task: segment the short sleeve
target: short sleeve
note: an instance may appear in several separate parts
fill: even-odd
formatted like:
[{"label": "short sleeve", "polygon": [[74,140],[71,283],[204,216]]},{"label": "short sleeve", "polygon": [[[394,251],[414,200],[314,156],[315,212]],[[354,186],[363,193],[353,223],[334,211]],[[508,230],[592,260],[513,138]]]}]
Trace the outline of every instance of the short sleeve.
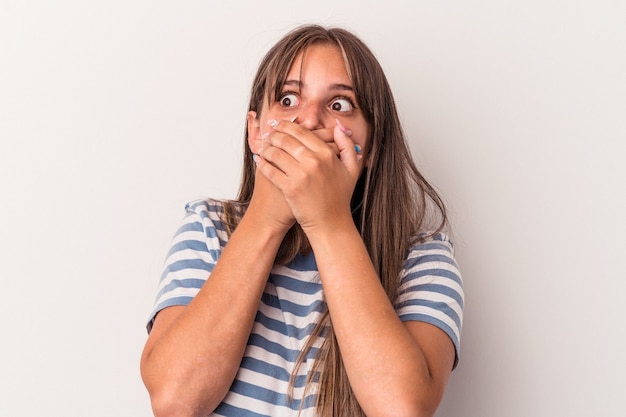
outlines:
[{"label": "short sleeve", "polygon": [[454,345],[456,354],[454,368],[458,364],[460,349],[460,337],[463,319],[464,297],[462,278],[457,264],[455,260],[453,247],[447,236],[443,234],[439,234],[412,247],[406,259],[400,276],[401,280],[395,305],[395,309],[402,321],[420,321],[429,323],[443,330],[450,338]]},{"label": "short sleeve", "polygon": [[150,332],[154,319],[158,312],[167,307],[188,305],[198,292],[209,277],[226,243],[227,235],[219,214],[224,211],[221,203],[213,200],[198,200],[189,203],[185,206],[186,213],[180,226],[174,235],[165,260],[164,270],[160,278],[155,304],[147,325],[148,332]]}]

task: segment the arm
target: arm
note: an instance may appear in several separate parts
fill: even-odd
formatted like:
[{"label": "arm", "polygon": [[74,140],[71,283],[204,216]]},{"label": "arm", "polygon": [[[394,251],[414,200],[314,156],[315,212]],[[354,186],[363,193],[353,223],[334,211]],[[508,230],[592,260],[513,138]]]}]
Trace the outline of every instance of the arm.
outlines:
[{"label": "arm", "polygon": [[351,216],[349,201],[363,163],[354,152],[354,144],[339,128],[335,128],[335,138],[339,151],[339,157],[323,143],[308,133],[303,127],[281,121],[274,127],[278,134],[271,134],[268,140],[269,146],[262,151],[259,170],[281,190],[294,215],[306,233],[314,250],[329,310],[351,386],[365,413],[370,417],[382,415],[415,416],[429,416],[433,414],[442,397],[455,357],[454,347],[450,339],[444,332],[429,324],[417,322],[402,323],[386,295]]},{"label": "arm", "polygon": [[415,321],[402,323],[386,295],[372,266],[367,252],[351,219],[346,219],[344,226],[317,230],[308,234],[315,252],[328,306],[346,370],[353,390],[366,415],[429,416],[433,415],[442,397],[454,361],[455,353],[451,340],[443,331],[429,324]]},{"label": "arm", "polygon": [[238,370],[265,284],[273,263],[275,255],[289,224],[271,221],[266,213],[285,213],[284,202],[272,195],[271,184],[262,184],[261,190],[253,200],[237,228],[230,238],[210,276],[196,296],[187,307],[170,307],[163,310],[157,315],[141,359],[141,369],[142,377],[150,395],[155,416],[204,416],[213,411],[225,396]]}]

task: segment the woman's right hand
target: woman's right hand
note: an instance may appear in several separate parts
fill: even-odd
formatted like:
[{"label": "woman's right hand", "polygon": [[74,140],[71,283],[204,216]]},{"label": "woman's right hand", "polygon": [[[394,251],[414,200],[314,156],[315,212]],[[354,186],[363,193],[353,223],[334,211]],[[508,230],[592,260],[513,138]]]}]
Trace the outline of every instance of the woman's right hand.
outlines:
[{"label": "woman's right hand", "polygon": [[[257,170],[255,177],[255,184],[252,198],[247,211],[253,210],[254,213],[260,217],[261,221],[266,222],[271,226],[276,227],[278,231],[285,233],[295,224],[296,220],[282,192],[264,175]],[[334,140],[334,128],[330,127],[311,131],[329,146],[332,151],[339,156],[339,151]]]}]

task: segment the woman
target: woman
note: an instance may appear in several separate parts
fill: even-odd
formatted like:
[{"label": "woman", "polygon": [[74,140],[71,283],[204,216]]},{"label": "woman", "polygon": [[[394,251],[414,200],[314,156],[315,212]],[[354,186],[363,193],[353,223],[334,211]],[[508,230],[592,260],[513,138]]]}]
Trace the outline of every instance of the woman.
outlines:
[{"label": "woman", "polygon": [[416,169],[404,139],[389,86],[376,58],[360,40],[345,30],[311,25],[292,30],[269,51],[260,65],[253,84],[247,122],[243,178],[237,201],[202,200],[189,203],[184,223],[175,236],[148,329],[150,333],[142,358],[141,371],[156,416],[360,416],[433,416],[458,357],[463,301],[462,285],[449,240],[442,232],[446,221],[443,202]]}]

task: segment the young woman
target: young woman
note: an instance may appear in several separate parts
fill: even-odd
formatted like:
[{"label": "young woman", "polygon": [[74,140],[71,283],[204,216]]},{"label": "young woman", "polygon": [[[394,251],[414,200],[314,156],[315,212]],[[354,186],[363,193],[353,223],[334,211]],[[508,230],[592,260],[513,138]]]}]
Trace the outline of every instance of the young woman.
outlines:
[{"label": "young woman", "polygon": [[311,25],[292,30],[265,55],[254,80],[247,118],[243,179],[237,201],[202,200],[188,203],[185,220],[175,236],[166,262],[141,364],[142,375],[156,416],[421,416],[433,415],[442,397],[448,378],[458,359],[463,302],[462,285],[451,243],[442,231],[447,222],[443,202],[416,169],[403,136],[389,85],[376,58],[358,38],[345,30]]}]

